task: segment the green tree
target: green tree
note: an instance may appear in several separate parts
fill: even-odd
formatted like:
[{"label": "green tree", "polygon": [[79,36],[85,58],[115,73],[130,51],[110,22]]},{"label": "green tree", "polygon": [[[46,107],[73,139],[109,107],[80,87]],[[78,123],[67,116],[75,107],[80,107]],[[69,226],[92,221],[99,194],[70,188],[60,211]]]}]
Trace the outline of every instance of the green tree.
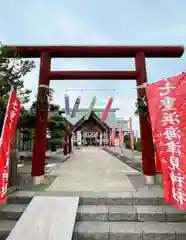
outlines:
[{"label": "green tree", "polygon": [[144,116],[150,121],[149,113],[148,108],[148,104],[146,92],[145,90],[144,93],[142,97],[138,98],[135,104],[136,105],[136,109],[134,114],[137,116],[143,115]]},{"label": "green tree", "polygon": [[140,153],[141,151],[141,143],[140,138],[137,138],[135,142],[135,150],[139,151]]},{"label": "green tree", "polygon": [[[29,109],[25,109],[23,106],[18,123],[18,125],[22,134],[22,139],[23,147],[25,143],[28,145],[30,141],[34,138],[34,132],[36,116],[36,108],[37,102],[35,101],[37,100],[33,101],[30,108]],[[51,108],[50,104],[53,100],[53,98],[54,90],[50,88],[48,94],[49,105],[49,109]]]},{"label": "green tree", "polygon": [[[33,102],[29,110],[24,107],[24,104],[29,102],[30,96],[31,91],[24,88],[24,78],[26,74],[32,71],[35,66],[33,61],[25,60],[21,59],[17,53],[16,49],[5,46],[0,43],[0,109],[1,121],[5,113],[11,87],[15,89],[22,103],[22,107],[19,120],[17,125],[20,130],[22,134],[22,138],[23,144],[27,142],[32,140],[34,136],[34,131],[36,112],[36,101]],[[54,90],[50,88],[48,92],[49,110],[48,130],[48,134],[50,137],[48,143],[50,143],[52,149],[55,149],[57,145],[61,145],[63,141],[64,132],[65,126],[65,121],[60,112],[59,106],[53,103]],[[54,115],[50,116],[50,113],[55,113]]]},{"label": "green tree", "polygon": [[[31,72],[35,65],[33,61],[25,60],[21,59],[14,48],[8,47],[0,43],[0,109],[5,111],[9,95],[12,86],[15,89],[23,105],[29,102],[31,90],[27,89],[24,88],[24,77],[25,77],[27,73]],[[8,57],[13,55],[13,58]]]},{"label": "green tree", "polygon": [[33,139],[34,135],[35,117],[35,113],[31,108],[29,109],[28,110],[23,107],[22,107],[19,119],[17,124],[17,128],[19,129],[22,136],[21,141],[22,139],[22,144],[21,148],[23,148],[24,144],[27,143],[27,144]]},{"label": "green tree", "polygon": [[60,106],[56,104],[53,103],[54,91],[53,89],[49,89],[48,96],[49,105],[48,110],[49,111],[48,118],[47,137],[47,148],[51,150],[52,151],[56,151],[57,147],[61,147],[64,142],[65,132],[66,127],[66,123],[65,119],[62,115],[62,111],[60,111]]},{"label": "green tree", "polygon": [[[5,114],[9,97],[9,94],[12,87],[15,89],[23,105],[24,106],[24,104],[29,102],[31,90],[25,89],[24,86],[24,77],[25,77],[27,73],[31,72],[32,70],[35,66],[33,61],[25,60],[21,59],[19,55],[17,54],[16,49],[5,46],[0,42],[0,135],[1,133]],[[13,142],[13,147],[11,151],[9,166],[10,166],[9,171],[9,175],[8,186],[12,186],[18,183],[15,177],[17,174],[17,163],[18,157],[17,152],[15,148],[15,142]],[[21,110],[21,112],[24,112],[24,107]]]},{"label": "green tree", "polygon": [[[2,129],[3,121],[6,110],[7,105],[11,88],[12,86],[17,93],[22,103],[21,115],[25,115],[26,111],[24,107],[24,104],[28,103],[30,99],[30,96],[31,90],[27,89],[24,88],[24,77],[25,77],[27,73],[31,72],[35,65],[33,61],[25,60],[21,59],[21,57],[17,54],[16,49],[3,45],[0,41],[0,121],[0,132]],[[19,123],[19,127],[22,128],[20,124]]]},{"label": "green tree", "polygon": [[57,114],[53,116],[50,117],[48,121],[48,134],[49,138],[47,140],[47,144],[48,146],[52,151],[56,151],[57,147],[61,147],[64,142],[65,133],[66,123],[64,118],[58,111]]},{"label": "green tree", "polygon": [[[53,89],[49,89],[48,98],[49,103],[48,110],[48,117],[47,138],[47,149],[49,149],[55,152],[57,147],[62,145],[64,140],[65,130],[65,126],[66,122],[60,110],[60,106],[53,103],[53,99],[54,91]],[[34,135],[34,131],[36,114],[36,106],[37,104],[35,100],[31,105],[30,109],[26,110],[27,109],[22,109],[22,112],[19,121],[19,125],[21,129],[21,133],[23,134],[23,138],[22,139],[23,143],[27,142],[27,143],[33,139]]]},{"label": "green tree", "polygon": [[128,149],[130,149],[130,134],[126,134],[124,137],[125,147]]}]

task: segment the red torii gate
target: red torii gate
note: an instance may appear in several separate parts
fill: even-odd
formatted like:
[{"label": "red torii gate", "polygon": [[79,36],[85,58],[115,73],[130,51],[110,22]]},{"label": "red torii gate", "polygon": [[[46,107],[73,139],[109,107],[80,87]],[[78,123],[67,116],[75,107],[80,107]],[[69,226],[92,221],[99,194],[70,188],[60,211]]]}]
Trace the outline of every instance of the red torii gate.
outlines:
[{"label": "red torii gate", "polygon": [[[38,101],[37,99],[38,106],[36,112],[36,119],[32,166],[32,176],[35,177],[43,176],[45,172],[45,162],[46,140],[46,132],[48,113],[48,108],[46,90],[49,88],[50,80],[85,79],[103,80],[104,79],[109,80],[113,79],[130,80],[136,80],[137,86],[147,82],[146,67],[145,58],[177,58],[181,57],[184,51],[184,46],[16,46],[16,50],[22,58],[40,58],[40,70],[38,92]],[[51,71],[51,58],[135,58],[136,71]],[[145,176],[153,176],[156,174],[155,167],[154,152],[152,135],[151,124],[145,116],[140,116],[140,127],[141,137],[142,157],[143,171]],[[137,91],[139,99],[144,93],[145,89],[138,89]]]}]

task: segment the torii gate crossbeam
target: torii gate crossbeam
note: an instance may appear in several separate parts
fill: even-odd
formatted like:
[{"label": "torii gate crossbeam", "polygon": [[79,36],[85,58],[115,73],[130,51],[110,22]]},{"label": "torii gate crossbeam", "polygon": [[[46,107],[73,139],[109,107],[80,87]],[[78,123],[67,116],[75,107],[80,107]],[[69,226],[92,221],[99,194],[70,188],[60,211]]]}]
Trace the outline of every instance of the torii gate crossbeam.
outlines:
[{"label": "torii gate crossbeam", "polygon": [[[48,113],[48,107],[46,94],[46,90],[49,86],[50,80],[81,79],[93,79],[95,80],[108,79],[136,80],[137,86],[147,82],[146,65],[145,58],[177,58],[181,57],[184,51],[184,46],[14,46],[21,57],[26,58],[40,58],[40,70],[38,92],[38,103],[40,104],[36,111],[36,119],[32,167],[32,177],[40,177],[44,175],[45,171],[45,161],[46,139],[46,132]],[[51,71],[51,58],[135,58],[136,71]],[[140,116],[140,127],[141,137],[142,159],[143,171],[147,180],[156,174],[155,167],[154,152],[152,136],[151,124],[145,116]],[[145,89],[137,89],[138,97],[143,96]]]}]

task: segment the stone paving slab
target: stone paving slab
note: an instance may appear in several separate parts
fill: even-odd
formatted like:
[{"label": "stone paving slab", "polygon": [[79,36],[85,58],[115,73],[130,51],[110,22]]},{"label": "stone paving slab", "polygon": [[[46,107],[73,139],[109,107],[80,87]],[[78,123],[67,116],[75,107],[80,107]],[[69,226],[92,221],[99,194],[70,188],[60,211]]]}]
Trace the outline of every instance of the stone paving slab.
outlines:
[{"label": "stone paving slab", "polygon": [[141,228],[143,232],[143,240],[154,240],[158,239],[163,240],[175,240],[176,238],[176,233],[174,229],[169,225],[165,223],[159,223],[155,222],[153,223],[149,222],[147,223],[143,223],[141,224]]},{"label": "stone paving slab", "polygon": [[137,212],[135,207],[133,206],[108,206],[108,211],[109,215],[108,217],[109,221],[117,222],[120,221],[120,222],[127,221],[137,221]]},{"label": "stone paving slab", "polygon": [[101,205],[91,205],[93,206],[87,205],[83,205],[78,207],[77,216],[76,220],[81,221],[107,221],[109,218],[109,210],[107,206]]},{"label": "stone paving slab", "polygon": [[141,240],[142,238],[142,230],[139,224],[137,223],[132,223],[134,224],[128,223],[123,223],[119,222],[121,223],[110,223],[109,226],[109,236],[111,240],[125,239],[130,240]]},{"label": "stone paving slab", "polygon": [[[76,240],[82,239],[83,240],[88,239],[105,240],[109,240],[109,223],[105,222],[80,222],[82,223],[77,223],[75,229],[77,232],[77,238]],[[75,240],[74,238],[73,240]]]},{"label": "stone paving slab", "polygon": [[106,191],[110,192],[115,191],[122,191],[120,192],[129,191],[135,191],[133,186],[127,177],[127,173],[136,173],[136,171],[127,165],[122,163],[116,158],[102,150],[101,148],[97,147],[86,147],[81,149],[81,151],[77,151],[73,154],[69,160],[62,164],[61,164],[60,168],[52,173],[58,176],[47,190],[50,191]]}]

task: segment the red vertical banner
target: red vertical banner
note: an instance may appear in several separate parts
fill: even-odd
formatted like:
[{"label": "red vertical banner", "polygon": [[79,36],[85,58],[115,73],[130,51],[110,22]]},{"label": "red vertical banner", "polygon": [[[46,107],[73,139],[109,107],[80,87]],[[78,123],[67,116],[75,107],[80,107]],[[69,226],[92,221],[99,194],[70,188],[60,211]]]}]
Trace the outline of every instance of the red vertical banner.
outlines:
[{"label": "red vertical banner", "polygon": [[130,118],[129,121],[130,135],[130,141],[131,151],[135,150],[134,149],[134,138],[132,124],[132,118]]},{"label": "red vertical banner", "polygon": [[114,128],[112,128],[111,138],[111,142],[114,147],[115,144],[115,135],[116,129]]},{"label": "red vertical banner", "polygon": [[2,131],[0,145],[0,204],[4,203],[6,201],[8,184],[8,180],[9,162],[11,148],[12,140],[14,136],[17,122],[21,108],[21,104],[17,96],[16,92],[12,89],[10,93],[9,101],[8,104],[4,121],[3,129]]},{"label": "red vertical banner", "polygon": [[113,102],[113,98],[111,97],[110,97],[104,111],[103,112],[102,117],[101,115],[101,120],[103,121],[107,121],[106,120],[108,116],[108,114],[111,108]]},{"label": "red vertical banner", "polygon": [[120,144],[121,151],[123,151],[123,126],[124,125],[120,124],[120,129],[119,136],[120,142],[119,140]]},{"label": "red vertical banner", "polygon": [[150,116],[152,125],[152,129],[156,144],[157,152],[160,159],[163,175],[164,195],[165,201],[170,202],[177,207],[183,210],[186,210],[186,147],[185,149],[186,141],[186,74],[184,73],[179,75],[150,84],[147,88],[147,96]]}]

